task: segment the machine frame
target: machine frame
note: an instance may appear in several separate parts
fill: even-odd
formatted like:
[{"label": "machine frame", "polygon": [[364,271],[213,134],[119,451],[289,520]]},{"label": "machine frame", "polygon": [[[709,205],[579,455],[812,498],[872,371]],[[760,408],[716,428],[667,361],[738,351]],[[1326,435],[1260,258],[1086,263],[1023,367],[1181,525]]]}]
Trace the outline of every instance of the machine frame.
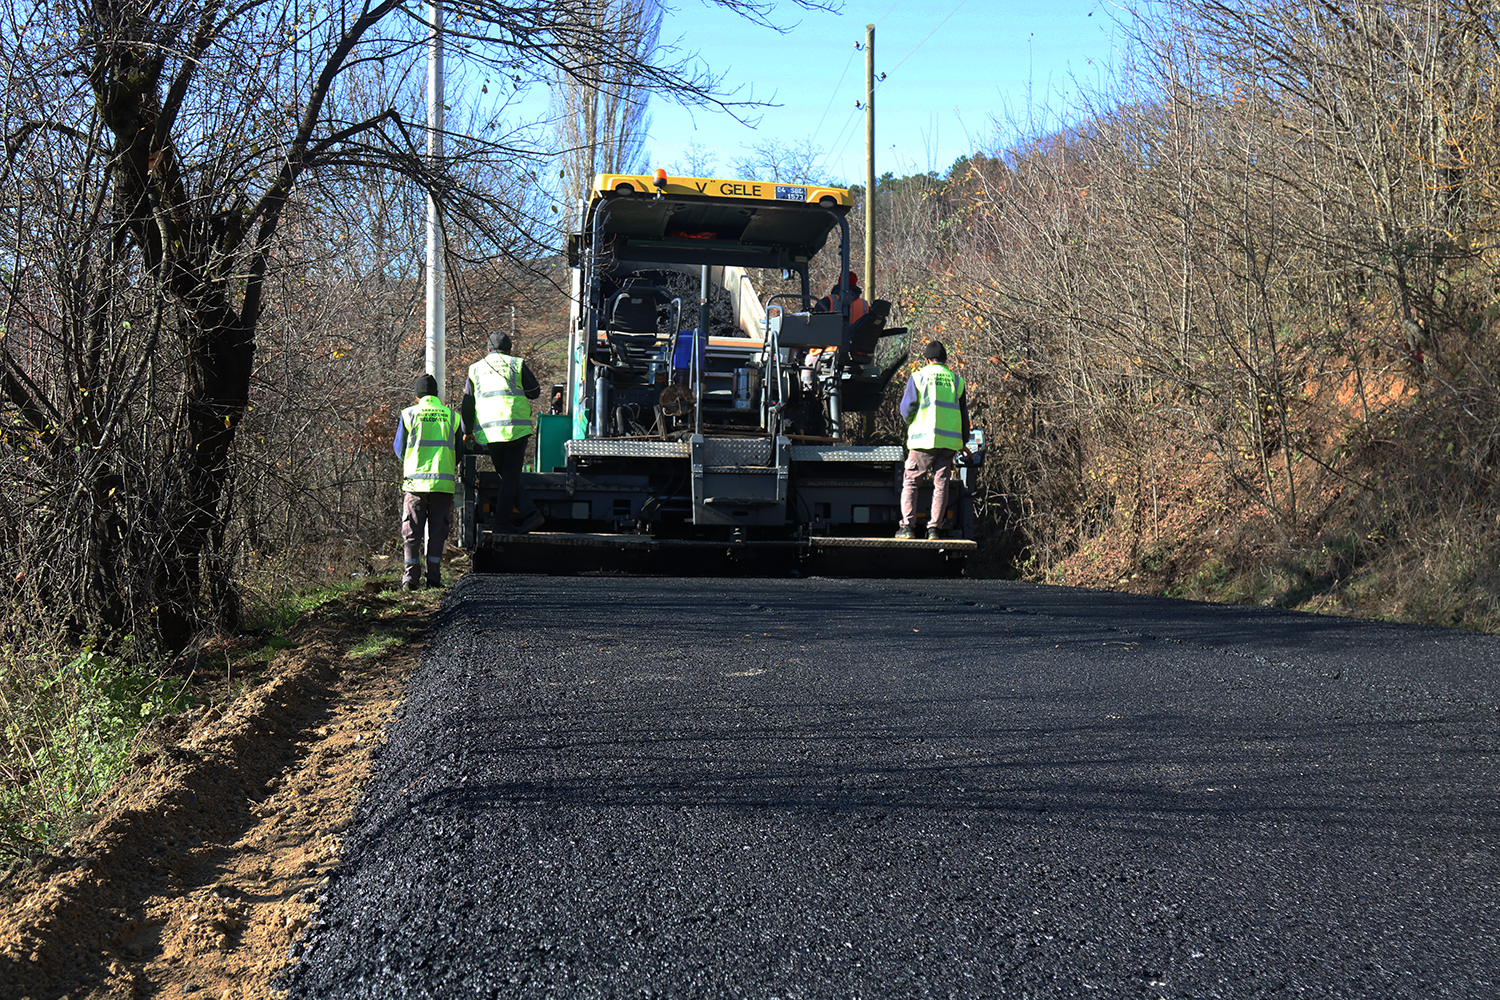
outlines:
[{"label": "machine frame", "polygon": [[[462,544],[473,552],[478,571],[564,572],[617,568],[642,572],[797,571],[880,576],[954,574],[974,551],[971,501],[978,460],[964,455],[941,540],[895,540],[905,448],[843,441],[844,415],[875,410],[906,356],[880,367],[875,358],[879,341],[906,334],[885,325],[890,305],[877,301],[859,324],[849,320],[850,192],[837,188],[722,179],[673,178],[657,175],[599,175],[582,210],[582,231],[568,241],[572,280],[567,367],[559,406],[538,418],[536,461],[522,483],[547,520],[542,530],[522,535],[492,530],[498,478],[475,454],[463,459]],[[842,310],[817,313],[810,283],[811,264],[836,232]],[[760,267],[799,278],[800,292],[758,298],[749,271]],[[683,298],[696,277],[697,310],[685,309]]]}]

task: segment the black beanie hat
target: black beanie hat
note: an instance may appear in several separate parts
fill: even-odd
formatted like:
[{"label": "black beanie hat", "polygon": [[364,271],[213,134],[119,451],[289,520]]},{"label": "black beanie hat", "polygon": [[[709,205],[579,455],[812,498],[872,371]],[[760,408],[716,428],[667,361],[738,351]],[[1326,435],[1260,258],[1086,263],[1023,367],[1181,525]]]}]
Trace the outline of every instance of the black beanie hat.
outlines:
[{"label": "black beanie hat", "polygon": [[946,350],[943,344],[939,341],[934,340],[927,345],[924,351],[924,358],[942,363],[946,361]]},{"label": "black beanie hat", "polygon": [[499,353],[509,354],[511,347],[511,342],[509,336],[503,333],[493,333],[489,335],[487,347],[490,352],[498,351]]},{"label": "black beanie hat", "polygon": [[420,397],[438,394],[438,388],[435,377],[429,373],[424,373],[415,377],[412,387],[413,394]]}]

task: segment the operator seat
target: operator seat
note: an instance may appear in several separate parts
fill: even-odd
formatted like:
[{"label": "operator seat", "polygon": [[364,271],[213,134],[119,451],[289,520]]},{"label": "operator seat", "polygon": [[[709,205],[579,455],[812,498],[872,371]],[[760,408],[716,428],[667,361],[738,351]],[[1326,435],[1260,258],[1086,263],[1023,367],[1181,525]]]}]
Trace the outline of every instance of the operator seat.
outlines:
[{"label": "operator seat", "polygon": [[611,299],[606,318],[606,326],[609,331],[631,334],[656,334],[658,328],[657,315],[658,300],[655,289],[634,289],[628,288],[618,293]]},{"label": "operator seat", "polygon": [[648,365],[658,340],[658,306],[666,301],[664,290],[654,287],[635,286],[624,288],[609,299],[602,328],[608,342],[621,362],[632,367]]},{"label": "operator seat", "polygon": [[891,309],[891,304],[888,300],[876,299],[864,315],[850,327],[850,338],[849,361],[863,366],[872,363],[878,341],[884,333]]}]

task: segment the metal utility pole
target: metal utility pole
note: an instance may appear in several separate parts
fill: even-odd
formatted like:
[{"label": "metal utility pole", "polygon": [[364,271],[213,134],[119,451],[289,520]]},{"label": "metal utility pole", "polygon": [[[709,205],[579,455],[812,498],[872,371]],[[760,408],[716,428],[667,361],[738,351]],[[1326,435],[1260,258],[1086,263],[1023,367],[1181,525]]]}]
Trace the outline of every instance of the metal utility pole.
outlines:
[{"label": "metal utility pole", "polygon": [[[443,237],[436,198],[429,192],[427,227],[426,349],[426,369],[437,381],[440,399],[446,399],[445,286]],[[442,9],[436,1],[429,5],[430,27],[428,81],[428,131],[427,154],[430,168],[436,168],[443,155],[444,103],[444,85],[442,31]]]},{"label": "metal utility pole", "polygon": [[876,181],[875,164],[875,117],[874,100],[875,86],[874,63],[874,46],[875,24],[867,24],[865,45],[866,93],[866,184],[864,213],[865,227],[865,243],[863,285],[864,295],[866,302],[873,302],[875,297],[873,282],[875,267],[875,247],[876,239],[874,202]]}]

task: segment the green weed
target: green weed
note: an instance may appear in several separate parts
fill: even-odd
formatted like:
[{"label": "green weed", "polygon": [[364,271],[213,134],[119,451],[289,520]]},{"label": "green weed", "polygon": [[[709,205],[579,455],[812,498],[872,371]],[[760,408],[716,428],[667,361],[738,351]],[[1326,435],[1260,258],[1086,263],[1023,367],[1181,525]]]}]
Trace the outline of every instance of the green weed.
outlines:
[{"label": "green weed", "polygon": [[87,809],[126,768],[142,727],[158,717],[187,710],[190,697],[185,681],[87,649],[64,662],[39,651],[9,649],[0,665],[0,725],[4,725],[0,772],[0,858],[18,859],[73,835]]},{"label": "green weed", "polygon": [[1222,600],[1225,591],[1229,589],[1234,572],[1233,568],[1217,560],[1209,560],[1197,567],[1193,572],[1180,582],[1167,587],[1164,592],[1164,596],[1198,600]]},{"label": "green weed", "polygon": [[268,632],[274,635],[283,634],[306,615],[359,585],[348,581],[297,591],[273,591],[266,593],[251,591],[256,599],[249,602],[243,628],[249,632]]},{"label": "green weed", "polygon": [[405,641],[405,637],[387,632],[376,632],[368,636],[359,643],[349,649],[346,654],[350,658],[357,659],[379,655],[394,646],[399,645]]},{"label": "green weed", "polygon": [[[132,762],[143,730],[155,721],[190,709],[197,683],[198,699],[232,700],[248,688],[246,679],[235,676],[271,662],[277,651],[297,645],[289,633],[311,613],[357,585],[342,583],[308,590],[256,594],[245,623],[247,633],[264,636],[260,644],[224,653],[222,683],[204,686],[205,675],[185,679],[167,674],[151,662],[131,662],[138,649],[127,639],[115,641],[108,654],[92,647],[68,652],[60,638],[37,638],[23,647],[0,647],[0,870],[68,841],[89,821],[89,809]],[[403,640],[398,636],[375,634],[354,655],[369,656]]]}]

